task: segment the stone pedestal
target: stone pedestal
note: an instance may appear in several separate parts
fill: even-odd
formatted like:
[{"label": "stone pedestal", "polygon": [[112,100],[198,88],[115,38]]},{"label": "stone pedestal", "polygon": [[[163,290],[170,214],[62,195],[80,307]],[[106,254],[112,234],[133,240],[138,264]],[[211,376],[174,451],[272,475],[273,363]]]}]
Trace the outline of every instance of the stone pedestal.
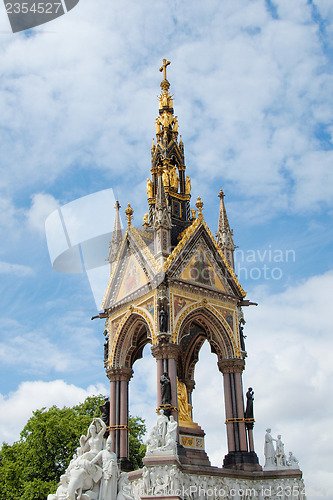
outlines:
[{"label": "stone pedestal", "polygon": [[258,458],[255,452],[244,452],[246,451],[238,452],[234,451],[229,453],[224,457],[223,466],[224,468],[231,469],[249,471],[261,471],[262,467],[259,464]]},{"label": "stone pedestal", "polygon": [[184,453],[179,456],[181,463],[188,464],[198,465],[203,466],[210,466],[210,462],[208,456],[205,451],[204,439],[205,433],[200,426],[194,423],[189,427],[189,426],[180,422],[179,433],[179,437],[180,445],[184,448]]}]

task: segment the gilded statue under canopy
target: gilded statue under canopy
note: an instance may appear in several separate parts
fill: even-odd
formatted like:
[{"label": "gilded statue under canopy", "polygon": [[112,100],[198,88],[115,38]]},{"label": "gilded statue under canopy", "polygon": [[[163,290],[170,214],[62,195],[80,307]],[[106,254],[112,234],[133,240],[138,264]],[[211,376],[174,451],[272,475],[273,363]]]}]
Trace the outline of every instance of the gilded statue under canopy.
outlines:
[{"label": "gilded statue under canopy", "polygon": [[189,422],[193,423],[193,422],[191,414],[192,407],[193,406],[188,403],[187,390],[185,383],[178,380],[178,377],[177,380],[177,391],[178,405],[179,417],[179,421],[184,422]]},{"label": "gilded statue under canopy", "polygon": [[163,172],[162,177],[164,186],[167,187],[169,186],[169,174],[167,169],[166,168]]},{"label": "gilded statue under canopy", "polygon": [[161,124],[158,118],[157,117],[155,121],[156,127],[156,134],[160,134],[162,132],[161,128]]},{"label": "gilded statue under canopy", "polygon": [[147,178],[147,195],[148,199],[153,197],[153,187],[151,179]]},{"label": "gilded statue under canopy", "polygon": [[176,115],[173,120],[172,127],[173,132],[178,132],[178,119]]},{"label": "gilded statue under canopy", "polygon": [[189,176],[187,175],[185,182],[185,190],[186,194],[190,194],[191,192],[191,180]]},{"label": "gilded statue under canopy", "polygon": [[170,186],[175,189],[178,190],[179,180],[177,173],[177,170],[175,166],[174,165],[170,171]]}]

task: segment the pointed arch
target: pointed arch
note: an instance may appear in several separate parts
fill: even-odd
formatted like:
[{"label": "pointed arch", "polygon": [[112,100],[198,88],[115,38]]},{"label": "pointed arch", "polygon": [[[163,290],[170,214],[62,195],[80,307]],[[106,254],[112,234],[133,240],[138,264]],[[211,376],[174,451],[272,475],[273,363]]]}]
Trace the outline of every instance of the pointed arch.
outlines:
[{"label": "pointed arch", "polygon": [[154,330],[153,324],[149,314],[144,310],[140,308],[132,308],[125,316],[119,326],[114,343],[111,362],[112,367],[118,367],[131,368],[136,360],[142,357],[142,351],[146,344],[153,342]]},{"label": "pointed arch", "polygon": [[238,348],[235,342],[231,328],[221,314],[212,306],[208,304],[197,303],[191,305],[186,308],[176,324],[175,330],[176,342],[181,346],[181,354],[179,362],[179,373],[181,378],[189,380],[193,379],[195,366],[198,360],[199,352],[205,340],[208,340],[212,352],[216,354],[219,361],[237,357]]}]

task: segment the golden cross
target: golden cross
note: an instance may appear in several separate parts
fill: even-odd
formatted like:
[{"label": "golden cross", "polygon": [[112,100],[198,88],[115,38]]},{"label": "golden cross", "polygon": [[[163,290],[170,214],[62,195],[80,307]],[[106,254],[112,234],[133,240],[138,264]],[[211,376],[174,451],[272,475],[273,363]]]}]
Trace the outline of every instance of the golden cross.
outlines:
[{"label": "golden cross", "polygon": [[167,80],[166,71],[167,66],[170,65],[170,61],[168,61],[165,59],[163,59],[163,64],[161,68],[159,70],[161,73],[163,70],[163,79],[166,80]]}]

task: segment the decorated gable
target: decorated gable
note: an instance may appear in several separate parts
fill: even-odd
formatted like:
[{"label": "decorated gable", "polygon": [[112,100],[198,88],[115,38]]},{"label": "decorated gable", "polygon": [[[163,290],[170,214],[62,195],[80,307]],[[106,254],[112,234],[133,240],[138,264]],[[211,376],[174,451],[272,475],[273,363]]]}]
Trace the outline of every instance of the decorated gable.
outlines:
[{"label": "decorated gable", "polygon": [[194,284],[200,286],[207,286],[224,293],[235,295],[239,297],[245,297],[246,294],[239,283],[233,270],[214,238],[204,220],[198,218],[182,233],[182,237],[170,256],[165,263],[165,271],[170,278],[180,279]]},{"label": "decorated gable", "polygon": [[143,270],[134,255],[131,255],[129,259],[126,267],[116,300],[116,302],[123,299],[137,290],[144,285],[148,283],[148,280]]},{"label": "decorated gable", "polygon": [[207,285],[218,289],[222,291],[227,291],[226,290],[221,280],[217,274],[210,260],[207,256],[202,246],[200,246],[188,265],[184,270],[179,278],[199,284]]},{"label": "decorated gable", "polygon": [[160,267],[139,232],[135,228],[131,228],[127,232],[123,240],[118,254],[117,259],[114,263],[108,287],[103,302],[102,307],[106,309],[120,302],[125,302],[133,299],[133,295],[138,296],[144,295],[151,290],[151,282],[160,272]]}]

